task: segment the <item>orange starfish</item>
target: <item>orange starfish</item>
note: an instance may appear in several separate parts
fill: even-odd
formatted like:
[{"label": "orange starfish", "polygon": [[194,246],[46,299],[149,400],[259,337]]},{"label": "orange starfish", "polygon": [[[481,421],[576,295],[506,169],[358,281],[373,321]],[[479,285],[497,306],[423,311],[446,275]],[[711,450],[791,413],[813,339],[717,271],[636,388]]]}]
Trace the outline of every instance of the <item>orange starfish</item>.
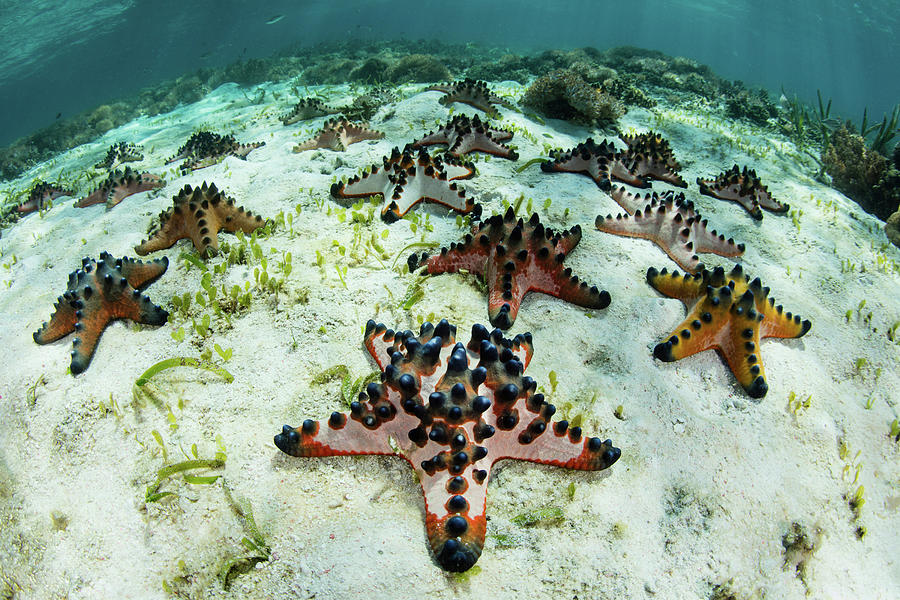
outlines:
[{"label": "orange starfish", "polygon": [[45,322],[40,329],[33,334],[34,341],[40,345],[51,343],[75,331],[70,369],[73,375],[83,372],[89,365],[102,332],[111,321],[124,318],[148,325],[162,325],[166,323],[168,314],[164,309],[152,303],[146,295],[141,296],[141,291],[162,275],[167,270],[168,258],[145,262],[127,258],[116,259],[104,251],[98,261],[88,258],[82,259],[82,268],[70,274],[66,292],[59,297],[49,323]]},{"label": "orange starfish", "polygon": [[782,338],[800,338],[810,330],[811,322],[784,310],[781,305],[775,306],[773,298],[768,297],[769,287],[763,287],[758,277],[751,282],[743,273],[741,265],[736,265],[727,276],[721,266],[710,272],[704,268],[696,275],[681,275],[676,271],[671,274],[651,267],[647,273],[648,283],[664,295],[681,300],[690,309],[687,318],[676,328],[667,341],[657,344],[653,355],[660,360],[670,362],[710,349],[716,349],[723,356],[742,387],[753,398],[763,398],[768,390],[759,349],[760,340],[767,337]]},{"label": "orange starfish", "polygon": [[149,238],[134,248],[138,255],[146,255],[151,252],[172,247],[178,239],[190,238],[201,257],[218,251],[217,231],[222,230],[233,233],[240,230],[246,233],[251,233],[266,224],[262,218],[236,206],[233,198],[227,197],[212,184],[208,186],[205,181],[201,187],[193,188],[188,184],[173,199],[173,207],[161,213],[159,227]]}]

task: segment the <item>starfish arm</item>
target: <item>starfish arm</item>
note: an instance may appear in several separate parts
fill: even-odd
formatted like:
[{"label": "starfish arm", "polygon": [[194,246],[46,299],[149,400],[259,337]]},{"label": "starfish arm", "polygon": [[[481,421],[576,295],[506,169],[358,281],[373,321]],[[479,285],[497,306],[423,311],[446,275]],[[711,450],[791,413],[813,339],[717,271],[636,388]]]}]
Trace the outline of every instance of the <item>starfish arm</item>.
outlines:
[{"label": "starfish arm", "polygon": [[160,218],[161,222],[159,229],[140,244],[134,247],[135,252],[139,255],[146,255],[152,252],[169,248],[173,246],[179,239],[189,237],[189,233],[181,207],[176,207],[171,213],[163,213]]},{"label": "starfish arm", "polygon": [[435,132],[430,132],[417,141],[413,142],[412,146],[416,148],[442,144],[452,145],[449,140],[447,134],[443,128]]},{"label": "starfish arm", "polygon": [[657,345],[654,350],[654,357],[665,362],[672,362],[712,348],[721,348],[729,320],[732,291],[727,285],[707,292],[707,296],[697,304],[687,317],[670,335],[667,340]]},{"label": "starfish arm", "polygon": [[467,237],[465,242],[451,244],[450,248],[442,248],[440,253],[424,259],[428,274],[454,273],[464,270],[483,277],[485,272],[486,264],[489,254],[489,247],[472,241],[471,235]]},{"label": "starfish arm", "polygon": [[760,398],[766,395],[768,387],[759,349],[760,333],[760,323],[765,320],[763,315],[755,311],[755,303],[754,294],[748,290],[740,299],[731,306],[729,317],[729,326],[724,330],[718,350],[723,356],[737,380],[750,397]]},{"label": "starfish arm", "polygon": [[[398,412],[387,419],[382,418],[376,413],[377,408],[370,402],[354,402],[349,413],[334,412],[329,418],[319,421],[305,420],[300,427],[283,426],[281,433],[275,436],[274,442],[277,447],[289,455],[299,457],[317,457],[351,455],[399,455],[391,446],[391,440],[400,443],[408,443],[405,433],[411,429],[413,417]],[[379,405],[388,406],[388,402]]]},{"label": "starfish arm", "polygon": [[705,180],[698,178],[697,182],[700,188],[700,193],[717,199],[737,202],[755,219],[759,220],[763,218],[762,212],[756,199],[751,194],[742,192],[742,186],[738,183],[721,184],[716,180]]},{"label": "starfish arm", "polygon": [[67,292],[66,297],[60,296],[54,306],[54,311],[50,318],[49,322],[44,322],[39,330],[33,333],[33,337],[34,341],[39,344],[47,344],[62,338],[75,330],[75,325],[78,320],[75,315],[75,310],[68,299],[69,293]]},{"label": "starfish arm", "polygon": [[[445,569],[455,572],[465,571],[477,561],[483,551],[486,529],[486,489],[489,479],[490,465],[486,464],[483,469],[476,469],[475,465],[470,465],[457,476],[443,470],[431,476],[419,468],[415,469],[423,486],[426,513],[425,524],[429,544],[436,559]],[[473,476],[476,470],[480,471],[478,480]]]},{"label": "starfish arm", "polygon": [[757,199],[760,206],[765,209],[775,213],[785,213],[790,209],[790,205],[781,202],[777,200],[770,194],[765,186],[757,191]]},{"label": "starfish arm", "polygon": [[405,184],[398,184],[388,200],[386,194],[386,203],[382,210],[382,218],[391,221],[395,221],[402,217],[416,204],[425,200],[437,203],[466,214],[472,210],[474,203],[471,198],[467,198],[465,190],[458,188],[456,184],[425,175],[417,174],[409,177]]},{"label": "starfish arm", "polygon": [[373,165],[370,170],[366,171],[360,176],[355,176],[351,178],[345,183],[337,182],[332,185],[331,192],[332,196],[336,198],[349,198],[362,197],[374,195],[386,195],[392,187],[387,169]]},{"label": "starfish arm", "polygon": [[807,320],[802,320],[800,316],[784,310],[782,305],[775,305],[774,298],[767,297],[768,288],[762,288],[762,295],[758,291],[761,286],[758,278],[750,283],[749,289],[753,292],[756,299],[756,308],[765,317],[760,325],[760,337],[765,338],[798,338],[803,336],[811,329],[811,322]]},{"label": "starfish arm", "polygon": [[647,206],[646,212],[636,211],[633,217],[621,213],[614,218],[610,215],[605,218],[599,215],[594,222],[598,230],[617,235],[647,239],[652,241],[680,266],[687,271],[695,272],[701,264],[693,246],[690,236],[690,229],[681,217],[673,217],[664,211]]},{"label": "starfish arm", "polygon": [[452,162],[449,157],[441,163],[444,171],[445,171],[447,180],[452,181],[472,178],[475,173],[474,167],[470,164],[454,160]]},{"label": "starfish arm", "polygon": [[640,188],[649,188],[650,184],[647,177],[637,173],[634,169],[624,162],[624,157],[617,155],[608,159],[601,159],[599,165],[602,170],[606,172],[608,178],[615,179],[624,183]]},{"label": "starfish arm", "polygon": [[665,162],[649,157],[641,156],[636,158],[634,165],[631,171],[638,176],[654,179],[665,182],[677,187],[683,188],[687,188],[687,183],[680,175],[669,169]]},{"label": "starfish arm", "polygon": [[727,257],[732,257],[741,256],[745,250],[745,245],[742,243],[735,243],[733,238],[726,239],[724,235],[718,233],[714,230],[708,229],[706,220],[701,220],[698,214],[691,226],[691,236],[694,243],[694,252],[701,253],[713,253]]},{"label": "starfish arm", "polygon": [[76,313],[78,321],[75,325],[76,335],[73,341],[70,368],[72,374],[76,375],[86,370],[90,363],[101,335],[111,320],[107,312],[100,308],[99,298],[93,302],[87,303]]},{"label": "starfish arm", "polygon": [[142,289],[148,286],[161,276],[167,269],[169,262],[167,257],[146,262],[128,258],[116,259],[104,252],[100,257],[102,261],[108,262],[112,262],[123,271],[121,272],[131,287],[135,289]]},{"label": "starfish arm", "polygon": [[660,271],[650,266],[647,273],[647,280],[650,285],[665,296],[682,299],[687,305],[705,294],[707,284],[702,277],[687,273],[682,275],[675,271],[669,274],[665,267]]},{"label": "starfish arm", "polygon": [[110,191],[109,188],[101,186],[86,196],[78,200],[74,205],[78,208],[82,208],[106,202]]},{"label": "starfish arm", "polygon": [[609,194],[628,214],[633,214],[637,211],[642,209],[646,206],[651,203],[653,197],[649,192],[643,196],[639,194],[633,194],[629,192],[622,186],[613,186]]}]

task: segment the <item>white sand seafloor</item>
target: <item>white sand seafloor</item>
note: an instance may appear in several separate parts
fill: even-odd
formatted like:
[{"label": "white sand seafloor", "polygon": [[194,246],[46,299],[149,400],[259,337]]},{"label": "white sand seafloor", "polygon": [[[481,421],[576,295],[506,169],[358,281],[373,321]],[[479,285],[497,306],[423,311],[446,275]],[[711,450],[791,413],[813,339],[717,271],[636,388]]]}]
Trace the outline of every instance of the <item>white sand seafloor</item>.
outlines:
[{"label": "white sand seafloor", "polygon": [[[144,145],[145,158],[137,167],[167,176],[164,190],[132,196],[111,210],[74,208],[71,199],[60,199],[45,215],[29,215],[1,233],[0,286],[0,597],[7,598],[688,598],[896,598],[900,593],[900,445],[887,435],[900,397],[900,347],[886,333],[899,318],[900,250],[889,244],[878,221],[840,193],[814,180],[811,161],[800,162],[790,141],[712,116],[705,107],[630,111],[620,122],[623,131],[654,129],[669,139],[689,186],[686,193],[715,229],[748,245],[740,261],[751,278],[759,276],[780,305],[813,321],[811,331],[802,339],[760,343],[770,392],[761,401],[748,398],[714,350],[668,364],[654,360],[651,350],[685,318],[683,303],[661,296],[644,280],[648,267],[678,267],[652,242],[598,233],[593,225],[596,214],[619,213],[618,205],[585,176],[512,170],[545,152],[544,144],[566,148],[602,132],[502,109],[502,125],[528,129],[532,139],[516,133],[520,161],[478,160],[478,176],[460,184],[492,213],[522,194],[555,230],[581,223],[584,239],[565,261],[579,277],[611,293],[612,304],[593,312],[549,296],[529,294],[510,333],[533,332],[535,355],[527,371],[568,418],[582,414],[584,433],[612,439],[623,457],[606,472],[579,472],[515,461],[500,463],[487,488],[487,543],[475,569],[461,576],[444,573],[429,554],[420,489],[405,461],[389,457],[291,458],[275,448],[271,438],[282,426],[344,410],[340,378],[319,385],[311,379],[333,365],[345,364],[354,379],[377,369],[362,345],[362,327],[370,317],[397,329],[414,328],[429,313],[458,325],[458,339],[466,342],[473,323],[487,323],[487,300],[472,276],[440,275],[425,280],[424,297],[407,311],[400,306],[416,277],[389,268],[404,263],[414,241],[447,245],[463,236],[454,215],[432,205],[413,208],[419,222],[414,234],[407,219],[388,226],[377,218],[360,226],[364,241],[375,235],[391,258],[353,260],[352,208],[328,196],[333,176],[349,176],[446,120],[449,112],[425,86],[404,86],[399,102],[381,109],[369,123],[387,138],[353,145],[343,154],[324,150],[293,154],[290,148],[320,127],[324,118],[284,127],[278,118],[297,100],[287,83],[245,90],[229,83],[194,105],[132,122],[2,185],[5,194],[23,190],[37,177],[67,180],[87,170],[119,139]],[[255,290],[250,309],[228,322],[215,318],[205,340],[172,307],[172,295],[200,291],[201,272],[178,257],[193,248],[187,240],[147,258],[169,257],[169,270],[145,292],[171,313],[169,324],[157,328],[116,322],[105,330],[88,371],[76,377],[67,373],[72,336],[42,347],[31,340],[84,256],[129,255],[181,187],[211,182],[263,218],[293,212],[293,224],[260,241],[271,274],[289,251],[294,265],[278,297]],[[755,167],[775,197],[802,212],[796,224],[791,216],[768,213],[757,223],[738,205],[698,195],[696,177],[712,177],[735,162]],[[267,144],[249,155],[178,177],[162,164],[199,127]],[[162,466],[187,459],[194,443],[201,458],[213,458],[220,435],[227,461],[217,483],[195,486],[174,475],[158,489],[177,494],[149,504],[144,494]],[[155,362],[174,356],[196,356],[215,345],[234,353],[223,365],[235,378],[230,385],[211,372],[187,368],[165,370],[150,381],[157,401],[132,402],[134,380]],[[248,505],[272,556],[223,584],[220,574],[229,560],[253,554],[241,542],[253,534],[233,505]],[[254,285],[254,258],[212,278],[217,285]],[[353,97],[347,87],[309,88],[338,106]],[[865,502],[856,521],[848,501],[862,484]],[[795,416],[787,407],[791,392],[812,402]],[[794,528],[806,536],[787,551],[783,540]],[[734,260],[702,254],[705,264],[730,267]],[[494,83],[502,92],[520,97],[523,87]],[[211,312],[193,303],[194,319]],[[167,445],[164,458],[152,431]],[[477,113],[457,103],[454,112]],[[266,89],[262,104],[249,101]],[[559,379],[551,394],[550,371]]]}]

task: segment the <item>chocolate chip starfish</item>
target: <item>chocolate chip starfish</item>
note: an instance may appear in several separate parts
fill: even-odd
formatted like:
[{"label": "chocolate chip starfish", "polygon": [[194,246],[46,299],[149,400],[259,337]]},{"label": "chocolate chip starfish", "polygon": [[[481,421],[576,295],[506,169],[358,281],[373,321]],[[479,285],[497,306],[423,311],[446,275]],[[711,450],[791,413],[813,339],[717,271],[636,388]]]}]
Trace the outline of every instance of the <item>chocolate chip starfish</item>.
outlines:
[{"label": "chocolate chip starfish", "polygon": [[152,252],[172,247],[178,239],[190,238],[202,258],[218,251],[218,231],[222,230],[233,233],[239,230],[248,234],[265,225],[265,221],[259,216],[236,206],[233,198],[227,197],[217,189],[214,183],[209,185],[204,181],[201,187],[193,188],[187,184],[173,199],[173,207],[161,213],[159,226],[150,237],[134,248],[137,254],[146,255]]},{"label": "chocolate chip starfish", "polygon": [[490,116],[496,118],[500,118],[500,112],[492,105],[497,104],[507,107],[511,107],[507,101],[491,92],[484,81],[467,78],[448,84],[441,84],[429,86],[425,91],[438,91],[446,94],[439,99],[440,104],[448,106],[455,102],[465,103],[485,112]]},{"label": "chocolate chip starfish", "polygon": [[115,206],[128,196],[141,192],[164,187],[165,184],[159,176],[148,172],[140,173],[131,169],[127,166],[124,171],[118,171],[110,172],[108,178],[96,189],[88,195],[78,200],[74,206],[82,208],[101,203],[106,205],[107,210]]},{"label": "chocolate chip starfish", "polygon": [[776,213],[786,213],[791,207],[774,199],[771,194],[753,169],[749,169],[745,166],[741,171],[736,163],[731,169],[725,171],[712,180],[698,178],[697,182],[700,187],[700,193],[715,198],[737,202],[755,219],[760,220],[764,217],[761,208]]},{"label": "chocolate chip starfish", "polygon": [[512,138],[514,134],[509,131],[490,127],[476,115],[470,119],[467,115],[460,114],[455,116],[436,132],[431,132],[419,140],[413,143],[413,147],[422,147],[440,144],[446,144],[448,154],[458,157],[474,151],[480,151],[511,160],[518,160],[518,153],[502,143]]},{"label": "chocolate chip starfish", "polygon": [[309,150],[321,148],[337,151],[344,151],[351,144],[367,140],[376,140],[384,138],[384,133],[369,128],[363,124],[353,123],[344,118],[327,120],[320,131],[312,138],[293,147],[293,152],[297,153]]},{"label": "chocolate chip starfish", "polygon": [[[692,273],[703,267],[697,253],[714,253],[722,256],[731,257],[743,255],[745,244],[738,244],[713,230],[707,228],[707,222],[694,208],[693,203],[685,199],[685,195],[667,191],[660,196],[654,192],[652,197],[648,194],[642,199],[646,202],[643,209],[635,211],[633,216],[620,214],[613,218],[611,214],[606,217],[596,216],[595,225],[598,230],[619,235],[649,239],[659,246],[679,265]],[[634,206],[641,200],[640,196],[624,192],[619,194],[623,205]]]},{"label": "chocolate chip starfish", "polygon": [[517,459],[581,470],[602,470],[616,462],[622,453],[608,439],[584,438],[579,427],[569,427],[566,421],[550,422],[555,410],[536,389],[536,381],[523,374],[533,354],[531,335],[526,333],[507,340],[498,329],[490,333],[483,325],[474,324],[470,341],[465,345],[456,342],[456,328],[443,319],[436,326],[424,322],[417,337],[410,331],[396,332],[370,320],[365,329],[365,346],[382,370],[381,383],[370,383],[347,413],[334,412],[326,421],[305,420],[298,429],[286,424],[273,441],[280,450],[295,457],[377,454],[403,457],[417,473],[425,500],[427,536],[433,553],[441,568],[457,572],[469,570],[482,554],[486,529],[486,495],[490,472],[498,459]]},{"label": "chocolate chip starfish", "polygon": [[708,349],[716,349],[724,358],[740,384],[751,398],[764,397],[768,390],[759,349],[760,340],[767,337],[786,338],[800,338],[811,329],[811,322],[784,310],[781,305],[775,306],[774,299],[768,296],[769,287],[762,287],[759,277],[752,281],[744,274],[741,265],[736,265],[727,275],[720,266],[712,271],[703,269],[696,275],[681,275],[676,271],[670,274],[650,268],[647,273],[647,282],[661,293],[684,302],[689,312],[688,316],[673,332],[668,340],[657,345],[653,355],[661,361],[671,362]]},{"label": "chocolate chip starfish", "polygon": [[480,205],[475,205],[471,198],[467,198],[465,190],[458,188],[454,180],[466,179],[474,175],[474,168],[451,156],[430,156],[424,148],[417,150],[408,145],[402,152],[395,146],[390,157],[384,157],[382,166],[372,165],[369,170],[351,178],[346,182],[335,182],[330,189],[334,198],[351,198],[381,195],[386,199],[380,216],[387,222],[395,222],[403,216],[415,205],[424,200],[439,203],[462,213],[468,213],[474,209],[480,210]]},{"label": "chocolate chip starfish", "polygon": [[480,225],[473,223],[473,232],[465,237],[463,242],[442,248],[440,254],[429,257],[426,253],[410,255],[408,262],[411,271],[424,264],[429,274],[458,272],[463,269],[480,275],[487,284],[489,316],[491,324],[502,329],[508,329],[513,325],[523,298],[529,291],[536,291],[555,296],[583,307],[602,309],[610,304],[610,295],[572,275],[572,269],[563,267],[563,260],[581,240],[581,228],[577,225],[566,231],[555,233],[542,225],[536,212],[527,223],[516,216],[511,206],[505,216],[495,215]]},{"label": "chocolate chip starfish", "polygon": [[82,268],[70,273],[66,292],[59,297],[49,322],[45,322],[33,335],[34,342],[46,345],[75,331],[70,369],[73,375],[83,372],[89,365],[102,332],[111,321],[118,319],[127,319],[147,325],[162,325],[166,323],[168,314],[164,309],[152,303],[147,295],[141,295],[141,291],[157,279],[167,270],[168,258],[145,262],[127,258],[116,259],[104,251],[98,261],[87,257],[82,260]]}]

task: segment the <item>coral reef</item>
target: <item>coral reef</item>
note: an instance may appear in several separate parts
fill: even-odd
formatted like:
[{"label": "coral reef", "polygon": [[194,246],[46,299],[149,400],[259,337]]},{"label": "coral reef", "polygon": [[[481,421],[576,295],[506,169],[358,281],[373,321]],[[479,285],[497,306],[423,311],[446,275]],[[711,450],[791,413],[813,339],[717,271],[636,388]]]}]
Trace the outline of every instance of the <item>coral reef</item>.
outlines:
[{"label": "coral reef", "polygon": [[763,89],[752,92],[742,89],[733,94],[729,94],[726,99],[727,115],[736,118],[743,118],[761,126],[766,126],[770,118],[778,117],[777,107],[768,99],[768,95]]},{"label": "coral reef", "polygon": [[168,313],[160,307],[154,304],[140,292],[161,276],[168,267],[168,258],[145,262],[126,258],[116,259],[104,251],[98,261],[85,257],[82,261],[82,268],[69,274],[66,292],[58,298],[49,322],[45,322],[32,337],[37,344],[48,344],[73,332],[77,334],[73,341],[70,370],[72,374],[76,375],[86,370],[90,363],[101,334],[110,322],[117,319],[129,319],[139,323],[151,325],[164,325],[167,321]]},{"label": "coral reef", "polygon": [[411,271],[423,265],[429,274],[454,273],[463,270],[478,274],[488,286],[488,313],[491,324],[502,329],[509,329],[513,324],[524,296],[532,290],[554,296],[583,307],[601,309],[609,305],[610,295],[572,275],[572,269],[563,267],[564,258],[580,243],[582,233],[579,225],[558,234],[542,225],[536,212],[527,222],[516,216],[511,206],[504,216],[494,215],[481,224],[473,224],[472,232],[461,242],[441,249],[441,253],[430,257],[426,253],[411,255],[407,261]]},{"label": "coral reef", "polygon": [[468,344],[456,342],[456,327],[443,320],[436,325],[424,322],[417,337],[412,331],[396,332],[370,320],[365,326],[364,345],[382,371],[380,383],[370,383],[346,413],[333,412],[327,420],[305,420],[300,427],[284,426],[273,442],[282,452],[297,457],[379,454],[405,458],[414,470],[425,500],[425,525],[430,546],[437,562],[446,571],[461,572],[471,568],[483,552],[486,529],[486,495],[492,467],[499,459],[516,459],[580,470],[603,470],[614,464],[622,453],[608,440],[584,437],[579,427],[569,427],[568,421],[550,421],[556,410],[537,390],[536,381],[524,375],[533,353],[532,336],[527,332],[508,340],[498,329],[490,333],[483,325],[475,324]]},{"label": "coral reef", "polygon": [[[683,193],[677,195],[669,190],[660,196],[655,193],[645,196],[643,211],[637,209],[633,215],[620,214],[613,218],[611,214],[606,217],[598,216],[594,223],[598,230],[619,235],[649,239],[662,249],[681,267],[693,273],[703,268],[697,253],[714,253],[721,256],[732,257],[743,255],[745,244],[736,244],[734,240],[707,228],[708,222],[695,210],[692,202],[686,200]],[[634,205],[641,201],[640,197],[629,194],[622,188],[617,188],[613,193],[621,205]]]},{"label": "coral reef", "polygon": [[335,151],[344,151],[351,144],[367,140],[376,140],[384,138],[384,133],[369,128],[364,124],[353,123],[344,118],[327,120],[320,131],[313,138],[293,147],[293,152],[297,153],[312,149],[323,148]]},{"label": "coral reef", "polygon": [[614,97],[590,85],[577,73],[570,69],[555,71],[536,80],[528,87],[522,100],[522,104],[552,118],[576,121],[601,127],[612,125],[624,112],[623,106]]},{"label": "coral reef", "polygon": [[387,81],[398,83],[408,82],[425,83],[450,80],[451,75],[447,67],[434,56],[426,54],[412,54],[403,57],[388,68],[385,74]]},{"label": "coral reef", "polygon": [[386,199],[381,212],[382,219],[389,223],[397,221],[415,205],[423,201],[435,202],[462,213],[468,213],[476,209],[475,215],[480,214],[481,205],[475,205],[471,198],[466,197],[466,192],[457,186],[454,180],[471,178],[474,174],[474,168],[461,162],[452,156],[430,156],[424,148],[417,150],[408,145],[402,152],[395,146],[390,157],[384,157],[382,166],[374,165],[360,175],[354,176],[346,182],[335,182],[330,189],[334,198],[351,198],[381,195]]},{"label": "coral reef", "polygon": [[704,268],[695,275],[681,275],[676,271],[670,274],[651,267],[647,273],[647,282],[663,295],[683,301],[688,309],[688,316],[670,335],[668,340],[657,345],[654,350],[654,357],[665,362],[672,362],[708,349],[715,349],[721,353],[742,387],[752,398],[763,398],[768,390],[759,349],[760,340],[767,337],[786,338],[800,338],[810,330],[811,322],[783,310],[781,305],[775,306],[774,298],[768,297],[769,288],[762,286],[758,277],[751,282],[738,263],[727,275],[720,266],[711,271]]},{"label": "coral reef", "polygon": [[885,234],[888,238],[895,246],[900,247],[900,208],[898,211],[892,214],[887,220],[884,227]]},{"label": "coral reef", "polygon": [[152,252],[172,247],[180,239],[190,239],[202,258],[218,252],[218,231],[222,230],[233,233],[239,230],[248,234],[265,225],[263,218],[235,205],[234,199],[226,196],[216,188],[215,183],[208,185],[204,181],[202,186],[194,188],[187,184],[173,199],[173,207],[159,214],[159,225],[149,238],[134,248],[137,254],[146,255]]},{"label": "coral reef", "polygon": [[888,163],[887,159],[868,147],[864,138],[844,125],[832,134],[822,157],[823,168],[831,177],[833,186],[858,203],[864,210],[885,220],[900,207],[900,173]]}]

